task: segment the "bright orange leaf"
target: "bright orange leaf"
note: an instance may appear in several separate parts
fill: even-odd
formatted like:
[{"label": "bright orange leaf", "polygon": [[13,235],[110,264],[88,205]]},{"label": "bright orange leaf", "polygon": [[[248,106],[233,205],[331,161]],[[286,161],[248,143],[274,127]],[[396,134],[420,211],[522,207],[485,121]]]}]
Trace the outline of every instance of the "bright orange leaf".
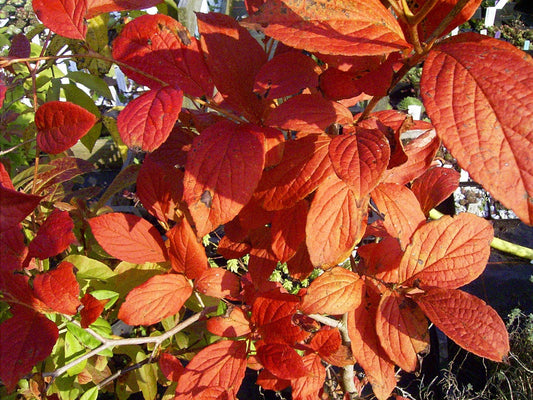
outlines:
[{"label": "bright orange leaf", "polygon": [[310,372],[306,376],[291,380],[292,394],[292,398],[295,400],[302,400],[315,399],[319,398],[319,391],[323,388],[326,376],[326,372],[325,368],[322,364],[321,359],[317,354],[313,353],[306,355],[302,358],[304,365],[308,370]]},{"label": "bright orange leaf", "polygon": [[223,298],[235,299],[239,296],[240,290],[240,281],[238,276],[230,271],[222,268],[210,268],[205,270],[195,283],[195,289],[205,295],[222,299]]},{"label": "bright orange leaf", "polygon": [[411,189],[419,201],[420,204],[425,215],[428,215],[429,211],[438,205],[452,194],[456,190],[459,185],[459,180],[460,174],[452,168],[442,168],[436,167],[428,170],[422,175],[412,182]]},{"label": "bright orange leaf", "polygon": [[237,337],[246,335],[251,332],[249,320],[242,308],[240,307],[230,305],[227,312],[223,315],[212,317],[207,320],[206,325],[207,330],[216,335],[224,337]]},{"label": "bright orange leaf", "polygon": [[186,218],[183,219],[166,233],[169,240],[169,245],[168,252],[171,263],[173,269],[179,273],[184,273],[190,279],[196,279],[200,277],[204,271],[208,270],[208,260],[203,246],[197,239],[196,235],[190,226]]},{"label": "bright orange leaf", "polygon": [[184,368],[180,360],[171,354],[166,352],[162,352],[159,357],[158,363],[163,374],[167,379],[174,382],[178,382],[181,375],[184,372]]},{"label": "bright orange leaf", "polygon": [[305,240],[305,229],[307,214],[309,206],[307,200],[302,200],[291,208],[278,211],[274,213],[271,224],[272,242],[272,250],[280,262],[285,262],[295,255],[299,247]]}]

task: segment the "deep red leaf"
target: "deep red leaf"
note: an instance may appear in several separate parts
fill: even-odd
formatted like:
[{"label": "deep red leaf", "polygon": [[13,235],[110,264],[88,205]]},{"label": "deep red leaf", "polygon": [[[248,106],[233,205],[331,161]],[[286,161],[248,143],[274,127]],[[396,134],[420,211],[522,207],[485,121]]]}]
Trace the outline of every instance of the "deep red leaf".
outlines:
[{"label": "deep red leaf", "polygon": [[493,238],[493,229],[490,223],[474,214],[463,213],[453,218],[446,216],[422,226],[414,233],[412,243],[407,247],[399,267],[399,281],[409,285],[436,286],[444,289],[449,288],[457,288],[470,282],[479,276],[485,268],[490,254],[490,244]]},{"label": "deep red leaf", "polygon": [[391,236],[385,236],[382,240],[377,243],[370,243],[358,247],[357,253],[362,259],[361,267],[366,274],[374,276],[386,282],[394,283],[399,282],[398,269],[401,260],[404,253],[401,248],[398,239]]},{"label": "deep red leaf", "polygon": [[55,312],[71,315],[76,315],[78,308],[81,304],[79,298],[79,285],[74,274],[74,265],[69,262],[63,261],[56,269],[37,275],[34,280],[33,285],[35,294],[44,304]]},{"label": "deep red leaf", "polygon": [[188,205],[192,216],[195,222],[198,236],[204,236],[219,226],[233,219],[250,199],[260,179],[264,163],[264,135],[251,124],[238,125],[228,120],[223,120],[203,131],[201,135],[195,138],[187,162],[184,180],[184,200]]},{"label": "deep red leaf", "polygon": [[429,347],[429,338],[428,323],[424,314],[414,302],[394,292],[385,292],[382,296],[378,308],[376,322],[376,331],[380,340],[380,344],[394,363],[404,370],[410,372],[415,371],[418,366],[418,353],[426,351]]},{"label": "deep red leaf", "polygon": [[87,32],[87,27],[85,19],[87,11],[87,0],[32,0],[33,9],[36,15],[43,23],[47,27],[52,31],[67,38],[84,40]]},{"label": "deep red leaf", "polygon": [[241,307],[233,306],[229,305],[227,311],[224,315],[212,317],[207,320],[206,325],[207,330],[215,335],[226,337],[237,337],[247,335],[251,332],[250,323],[247,316]]},{"label": "deep red leaf", "polygon": [[332,266],[341,262],[349,256],[354,247],[362,238],[366,224],[369,197],[358,199],[350,186],[332,174],[318,188],[312,201],[307,218],[306,227],[306,243],[312,264],[316,266]]},{"label": "deep red leaf", "polygon": [[5,95],[7,91],[7,87],[4,83],[3,80],[0,79],[0,107],[4,106],[3,105],[4,99],[5,99]]},{"label": "deep red leaf", "polygon": [[67,249],[70,245],[76,241],[73,231],[74,227],[74,223],[68,212],[54,209],[39,229],[36,236],[29,245],[29,252],[28,257],[36,257],[43,260],[56,255]]},{"label": "deep red leaf", "polygon": [[69,102],[57,101],[51,101],[45,103],[38,108],[35,114],[35,123],[37,130],[37,144],[42,151],[52,154],[57,154],[69,149],[91,129],[96,122],[96,116],[80,106]]},{"label": "deep red leaf", "polygon": [[167,317],[177,314],[192,293],[192,288],[189,282],[183,275],[173,274],[163,274],[154,276],[141,285],[135,288],[128,293],[126,300],[121,306],[117,317],[129,325],[151,325],[158,322]]},{"label": "deep red leaf", "polygon": [[81,320],[80,324],[82,328],[86,328],[96,321],[103,311],[104,307],[108,300],[99,300],[97,299],[89,293],[86,293],[82,299],[81,298],[81,303],[83,306],[80,311]]},{"label": "deep red leaf", "polygon": [[441,44],[431,51],[425,62],[421,82],[421,93],[429,116],[445,146],[474,180],[480,183],[496,198],[512,210],[526,223],[533,224],[533,166],[530,149],[533,142],[533,121],[530,117],[533,113],[533,64],[531,58],[508,43],[481,35],[470,33],[457,36]]},{"label": "deep red leaf", "polygon": [[6,187],[0,183],[0,232],[3,232],[18,226],[20,222],[24,220],[29,214],[33,212],[42,199],[40,196],[23,193]]},{"label": "deep red leaf", "polygon": [[322,357],[327,357],[335,353],[339,349],[342,344],[342,338],[338,328],[328,329],[325,328],[315,333],[309,345]]},{"label": "deep red leaf", "polygon": [[440,168],[436,167],[428,170],[422,175],[413,181],[411,188],[412,191],[418,199],[424,214],[428,215],[429,211],[438,205],[452,194],[456,190],[459,185],[460,174],[453,169],[447,168]]},{"label": "deep red leaf", "polygon": [[235,396],[240,386],[245,374],[246,366],[247,346],[246,341],[236,341],[226,340],[209,345],[196,354],[190,362],[185,368],[184,372],[179,379],[176,391],[176,400],[184,400],[194,398],[196,394],[210,387],[222,387]]},{"label": "deep red leaf", "polygon": [[184,367],[179,359],[167,352],[162,352],[159,357],[158,363],[162,373],[169,381],[177,382],[184,371]]},{"label": "deep red leaf", "polygon": [[127,24],[113,43],[113,58],[143,72],[142,74],[124,67],[124,73],[140,84],[145,85],[153,89],[158,89],[168,84],[174,87],[178,87],[186,93],[195,96],[200,97],[204,95],[211,96],[213,91],[213,84],[197,39],[190,36],[185,27],[170,17],[161,14],[140,16]]},{"label": "deep red leaf", "polygon": [[220,268],[211,268],[204,271],[200,277],[195,281],[195,289],[205,295],[222,299],[223,298],[235,299],[239,296],[240,290],[240,281],[238,276],[230,271]]},{"label": "deep red leaf", "polygon": [[190,279],[196,279],[200,277],[204,271],[208,270],[208,260],[205,252],[205,248],[199,242],[194,232],[190,226],[186,218],[184,218],[170,230],[166,234],[169,240],[169,245],[168,252],[172,267],[176,272],[183,273]]},{"label": "deep red leaf", "polygon": [[0,270],[10,271],[23,269],[23,262],[27,255],[28,250],[25,244],[24,236],[20,225],[19,225],[0,233],[0,243],[3,243],[0,247],[0,260],[3,260],[0,264]]},{"label": "deep red leaf", "polygon": [[132,214],[114,213],[109,213],[93,218],[88,221],[91,227],[93,234],[100,245],[112,256],[121,260],[133,263],[140,264],[148,262],[164,262],[167,258],[166,249],[160,234],[155,227],[145,220]]},{"label": "deep red leaf", "polygon": [[58,329],[55,323],[51,321],[43,315],[36,312],[24,306],[16,305],[11,310],[13,315],[10,319],[3,321],[0,325],[0,358],[2,361],[0,364],[0,377],[9,392],[14,390],[18,382],[22,377],[30,372],[34,365],[44,360],[51,352],[58,338]]},{"label": "deep red leaf", "polygon": [[50,161],[47,165],[53,168],[38,174],[35,183],[35,192],[41,194],[41,193],[45,194],[57,190],[57,185],[67,182],[82,174],[93,171],[95,168],[93,163],[89,161],[73,157],[61,157]]},{"label": "deep red leaf", "polygon": [[248,31],[240,26],[234,19],[229,16],[217,13],[202,14],[198,12],[198,29],[201,35],[202,47],[206,56],[206,61],[216,87],[228,104],[247,118],[250,122],[255,123],[261,119],[265,108],[265,104],[253,93],[255,78],[261,67],[267,60],[267,55],[257,41]]},{"label": "deep red leaf", "polygon": [[312,282],[301,301],[300,310],[307,314],[320,313],[337,315],[338,314],[343,314],[359,306],[362,300],[362,295],[364,283],[362,279],[357,274],[342,267],[335,267],[326,271]]},{"label": "deep red leaf", "polygon": [[309,371],[306,367],[301,356],[289,345],[281,343],[270,343],[262,346],[257,349],[257,355],[264,367],[270,371],[275,376],[282,379],[294,379],[303,377],[308,375]]},{"label": "deep red leaf", "polygon": [[[167,172],[172,176],[175,170],[183,168],[185,166],[188,152],[197,133],[189,129],[187,129],[179,125],[176,125],[165,142],[153,152],[146,155],[145,162],[149,160],[150,162],[158,164]],[[183,108],[180,114],[180,119],[184,112]]]},{"label": "deep red leaf", "polygon": [[418,227],[425,222],[426,218],[415,196],[409,189],[404,186],[393,183],[382,183],[373,190],[372,197],[384,219],[383,223],[388,233],[392,236],[398,238],[403,249],[410,243],[412,235]]},{"label": "deep red leaf", "polygon": [[303,2],[295,0],[269,0],[261,7],[259,12],[247,20],[248,25],[259,24],[266,35],[274,38],[292,47],[328,54],[361,55],[379,55],[400,50],[409,46],[405,41],[399,24],[389,11],[378,0],[338,1],[334,3],[322,2]]},{"label": "deep red leaf", "polygon": [[25,58],[30,57],[31,49],[31,45],[29,39],[22,33],[13,36],[11,40],[11,44],[8,55],[9,57],[20,58]]},{"label": "deep red leaf", "polygon": [[100,14],[115,11],[120,11],[135,10],[146,9],[154,6],[162,2],[162,0],[88,0],[88,9],[86,18],[89,19]]},{"label": "deep red leaf", "polygon": [[264,389],[269,390],[280,391],[286,388],[290,385],[290,380],[283,379],[279,378],[274,375],[267,369],[262,369],[258,375],[256,380],[256,384],[260,386]]},{"label": "deep red leaf", "polygon": [[295,255],[299,247],[305,240],[305,225],[309,206],[307,200],[302,200],[293,207],[288,209],[282,210],[275,212],[272,218],[271,228],[272,238],[272,251],[282,263],[288,261],[291,257]]},{"label": "deep red leaf", "polygon": [[293,51],[289,51],[275,56],[260,69],[255,79],[254,92],[263,97],[269,99],[275,99],[292,95],[297,93],[306,88],[313,88],[318,86],[318,75],[317,71],[318,67],[315,61],[310,57],[301,52]]},{"label": "deep red leaf", "polygon": [[178,118],[183,99],[183,91],[167,86],[162,88],[151,90],[130,102],[127,105],[120,113],[117,119],[117,126],[121,137],[124,143],[129,147],[149,152],[153,151],[159,147],[168,137]]},{"label": "deep red leaf", "polygon": [[15,271],[11,271],[0,269],[0,292],[2,292],[3,297],[3,301],[11,305],[22,304],[39,311],[47,312],[49,310],[41,301],[36,298],[32,289],[29,285],[29,280],[28,276],[19,274]]},{"label": "deep red leaf", "polygon": [[323,388],[326,377],[326,368],[322,365],[321,358],[316,354],[313,353],[306,355],[302,358],[304,365],[309,371],[308,375],[303,377],[291,380],[292,394],[292,398],[295,400],[319,399],[319,393]]},{"label": "deep red leaf", "polygon": [[427,289],[426,293],[413,296],[413,300],[418,304],[431,321],[449,337],[460,346],[477,355],[494,361],[501,362],[505,360],[509,351],[509,339],[507,330],[504,323],[496,311],[489,306],[485,302],[474,296],[458,290],[433,287]]},{"label": "deep red leaf", "polygon": [[304,241],[300,246],[294,256],[290,258],[287,262],[287,266],[289,273],[293,278],[297,279],[302,280],[308,277],[313,271],[314,267],[310,259],[309,253],[306,245]]},{"label": "deep red leaf", "polygon": [[250,252],[251,248],[250,244],[245,242],[238,242],[231,240],[226,234],[220,241],[217,250],[218,253],[227,259],[237,259],[242,257]]},{"label": "deep red leaf", "polygon": [[[310,135],[300,139],[286,142],[282,160],[276,167],[264,172],[258,187],[254,195],[266,210],[278,210],[291,207],[311,193],[330,175],[334,173],[328,154],[328,147],[331,139],[325,135]],[[302,176],[308,179],[297,179]]]}]

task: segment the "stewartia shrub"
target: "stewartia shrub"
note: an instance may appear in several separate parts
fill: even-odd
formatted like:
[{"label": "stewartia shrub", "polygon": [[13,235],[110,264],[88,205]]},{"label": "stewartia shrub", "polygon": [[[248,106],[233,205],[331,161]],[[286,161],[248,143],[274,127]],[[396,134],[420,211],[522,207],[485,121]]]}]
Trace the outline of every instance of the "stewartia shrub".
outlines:
[{"label": "stewartia shrub", "polygon": [[[150,7],[159,1],[129,1],[33,0],[34,11],[50,33],[36,52],[28,40],[41,30],[13,37],[8,56],[0,58],[3,136],[25,134],[18,151],[36,151],[29,168],[17,176],[8,164],[0,167],[1,238],[0,291],[2,302],[0,377],[5,397],[16,390],[24,396],[95,399],[100,391],[114,391],[119,399],[141,390],[146,399],[156,398],[157,383],[168,387],[165,399],[235,399],[247,367],[258,371],[257,383],[265,389],[280,390],[291,387],[293,399],[355,398],[368,383],[379,400],[395,394],[396,370],[417,371],[420,356],[428,351],[430,321],[466,350],[491,360],[504,361],[510,349],[505,325],[491,306],[459,289],[483,273],[494,234],[490,223],[469,213],[428,222],[429,211],[458,188],[458,173],[432,161],[442,142],[466,171],[528,225],[533,219],[533,60],[506,42],[471,33],[444,38],[451,30],[469,19],[482,0],[352,0],[348,1],[250,0],[246,4],[250,16],[240,22],[220,13],[197,14],[199,40],[171,16],[134,14],[125,25],[111,24],[108,12]],[[146,154],[141,165],[128,165],[97,202],[98,188],[72,189],[72,180],[95,168],[91,163],[71,157],[68,150],[79,140],[91,149],[104,123],[118,145]],[[376,104],[414,67],[423,63],[420,92],[431,123],[413,120],[400,111],[373,111]],[[102,78],[114,64],[145,90],[120,110],[102,115],[94,100],[112,94]],[[112,194],[132,184],[150,220],[132,213],[115,212],[106,203]],[[56,65],[69,58],[81,69],[67,77],[90,88],[89,96],[61,77]],[[268,278],[281,263],[298,289],[290,291]],[[216,252],[231,262],[214,264],[203,247],[224,227]],[[135,327],[130,338],[114,336],[117,319]],[[347,108],[363,100],[366,108],[356,116]],[[338,380],[331,373],[325,386],[327,365],[336,367]],[[353,373],[356,362],[365,372],[362,381]],[[119,34],[108,44],[108,25]],[[378,220],[368,223],[369,210],[377,210]]]}]

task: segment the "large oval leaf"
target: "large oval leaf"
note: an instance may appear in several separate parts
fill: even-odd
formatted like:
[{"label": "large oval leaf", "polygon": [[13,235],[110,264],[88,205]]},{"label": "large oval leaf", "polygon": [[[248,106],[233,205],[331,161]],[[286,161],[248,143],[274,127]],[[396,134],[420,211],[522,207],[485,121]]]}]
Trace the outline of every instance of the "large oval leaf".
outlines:
[{"label": "large oval leaf", "polygon": [[439,136],[463,168],[467,170],[473,179],[480,183],[495,197],[512,210],[526,223],[533,224],[533,159],[531,153],[533,142],[533,77],[533,63],[530,57],[508,44],[485,36],[471,33],[458,36],[441,44],[431,51],[424,65],[421,83],[421,90],[425,106]]},{"label": "large oval leaf", "polygon": [[501,363],[509,352],[509,342],[508,333],[504,323],[496,311],[479,298],[459,290],[447,289],[433,287],[427,289],[426,293],[414,296],[413,299],[420,307],[432,322],[457,344],[475,354]]},{"label": "large oval leaf", "polygon": [[79,285],[73,272],[74,266],[71,262],[62,262],[56,269],[45,272],[36,276],[33,283],[35,295],[48,307],[54,311],[69,315],[75,315],[78,308],[81,304],[79,300]]},{"label": "large oval leaf", "polygon": [[118,259],[136,264],[142,264],[148,262],[162,262],[167,259],[166,250],[161,236],[155,227],[146,220],[131,214],[115,213],[109,213],[93,218],[88,221],[92,231],[97,241],[109,254]]},{"label": "large oval leaf", "polygon": [[493,228],[487,221],[472,214],[464,213],[453,218],[447,216],[422,226],[414,233],[411,244],[407,247],[399,267],[399,281],[409,285],[436,286],[443,288],[457,288],[470,282],[479,276],[485,268],[490,252],[490,244],[493,238]]},{"label": "large oval leaf", "polygon": [[163,274],[154,276],[144,283],[130,291],[120,309],[117,317],[129,325],[151,325],[158,322],[167,317],[177,314],[183,305],[192,293],[192,288],[189,282],[183,275],[173,274]]},{"label": "large oval leaf", "polygon": [[256,14],[248,19],[247,23],[257,23],[263,25],[265,34],[293,47],[324,54],[363,55],[378,55],[398,51],[408,47],[399,24],[389,11],[377,0],[338,0],[334,2],[323,1],[271,0],[266,2]]},{"label": "large oval leaf", "polygon": [[223,120],[204,130],[201,135],[194,139],[187,161],[184,180],[184,200],[187,204],[195,222],[198,236],[204,236],[219,226],[233,219],[250,199],[260,179],[264,163],[264,135],[251,124],[238,125],[228,120]]},{"label": "large oval leaf", "polygon": [[144,94],[130,102],[120,113],[117,119],[117,126],[122,140],[128,147],[142,150],[148,152],[154,151],[167,139],[179,115],[183,99],[183,95],[182,91],[168,86],[160,89],[154,89]]},{"label": "large oval leaf", "polygon": [[70,39],[75,39],[84,40],[87,32],[87,26],[84,19],[86,15],[88,7],[87,0],[33,0],[32,5],[35,13],[45,26],[55,33]]}]

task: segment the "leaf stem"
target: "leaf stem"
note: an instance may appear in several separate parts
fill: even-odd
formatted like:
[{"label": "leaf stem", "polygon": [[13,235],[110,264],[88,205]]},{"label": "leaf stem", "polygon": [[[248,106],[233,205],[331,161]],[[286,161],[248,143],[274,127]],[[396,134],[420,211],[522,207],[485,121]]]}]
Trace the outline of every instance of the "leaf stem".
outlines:
[{"label": "leaf stem", "polygon": [[[520,257],[526,259],[533,260],[533,249],[510,242],[504,240],[499,238],[494,237],[491,243],[491,247],[500,251]],[[432,209],[429,214],[431,219],[439,219],[445,215],[434,209]]]}]

